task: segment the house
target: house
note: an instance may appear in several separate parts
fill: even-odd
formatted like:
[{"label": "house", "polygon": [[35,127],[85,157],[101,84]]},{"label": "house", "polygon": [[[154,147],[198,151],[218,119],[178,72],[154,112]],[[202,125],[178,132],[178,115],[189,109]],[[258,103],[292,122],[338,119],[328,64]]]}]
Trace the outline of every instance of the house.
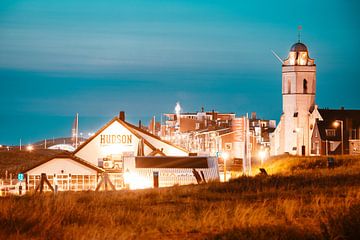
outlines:
[{"label": "house", "polygon": [[[53,187],[56,185],[59,191],[76,190],[95,190],[102,189],[101,184],[105,181],[114,190],[122,189],[128,187],[134,188],[161,187],[179,184],[179,185],[196,183],[196,178],[194,177],[193,170],[202,172],[204,176],[203,180],[207,181],[220,179],[217,166],[217,158],[190,156],[188,151],[163,140],[159,137],[125,121],[125,112],[120,112],[119,116],[115,117],[82,144],[71,154],[64,156],[57,156],[46,161],[29,169],[25,172],[28,189],[35,189],[39,183],[42,175],[46,175],[47,179]],[[148,162],[147,168],[142,166],[139,170],[137,163],[141,157],[142,162]],[[168,167],[164,168],[161,164],[159,165],[154,164],[160,160]],[[173,169],[170,165],[165,163],[176,161]],[[154,178],[149,178],[149,174],[157,175],[156,182]],[[204,164],[200,167],[196,163],[201,160]]]},{"label": "house", "polygon": [[360,154],[360,110],[346,110],[342,108],[338,110],[332,109],[318,109],[321,118],[316,119],[313,133],[311,139],[312,144],[311,149],[311,154],[316,155],[352,154]]}]

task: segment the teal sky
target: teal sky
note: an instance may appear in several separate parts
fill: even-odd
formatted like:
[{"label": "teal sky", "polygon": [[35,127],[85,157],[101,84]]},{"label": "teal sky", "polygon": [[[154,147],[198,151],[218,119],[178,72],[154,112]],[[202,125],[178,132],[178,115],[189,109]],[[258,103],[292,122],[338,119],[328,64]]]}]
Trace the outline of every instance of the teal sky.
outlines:
[{"label": "teal sky", "polygon": [[0,144],[17,144],[20,137],[26,143],[42,139],[69,135],[74,115],[79,112],[81,130],[85,132],[96,130],[121,110],[126,110],[129,121],[135,123],[140,119],[146,122],[153,115],[160,117],[161,113],[172,112],[176,102],[180,102],[185,111],[197,111],[203,106],[209,110],[213,109],[224,112],[234,112],[241,116],[247,112],[256,111],[260,117],[279,120],[281,112],[281,65],[271,53],[272,49],[285,59],[291,45],[297,41],[297,25],[303,26],[302,37],[317,65],[317,103],[320,107],[360,109],[360,70],[359,66],[360,46],[360,4],[356,1],[158,1],[104,1],[2,0],[0,4]]}]

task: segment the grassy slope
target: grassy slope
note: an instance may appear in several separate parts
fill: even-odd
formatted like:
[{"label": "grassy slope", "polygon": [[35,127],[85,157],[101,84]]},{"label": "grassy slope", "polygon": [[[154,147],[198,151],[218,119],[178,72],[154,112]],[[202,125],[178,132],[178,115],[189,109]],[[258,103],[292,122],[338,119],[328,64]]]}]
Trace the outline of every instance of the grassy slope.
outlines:
[{"label": "grassy slope", "polygon": [[[335,159],[335,168],[332,170],[327,169],[328,157],[324,156],[312,157],[303,157],[285,156],[273,157],[266,161],[263,167],[264,167],[269,174],[279,174],[286,175],[303,174],[301,173],[322,174],[326,175],[333,174],[355,174],[360,172],[360,156],[355,156],[345,155],[343,156],[340,155],[336,156],[330,156]],[[255,166],[254,171],[255,175],[257,170]]]},{"label": "grassy slope", "polygon": [[6,169],[9,173],[16,174],[32,166],[53,156],[64,151],[54,150],[42,149],[40,150],[33,150],[32,152],[24,151],[20,151],[16,150],[8,151],[4,150],[0,151],[0,178],[5,176]]},{"label": "grassy slope", "polygon": [[163,189],[156,189],[132,191],[106,192],[60,193],[55,197],[50,193],[42,196],[10,197],[0,199],[0,238],[77,239],[129,239],[133,238],[148,239],[184,239],[188,238],[229,239],[331,239],[342,236],[346,239],[356,239],[360,234],[360,183],[359,158],[348,158],[337,161],[337,168],[329,171],[319,158],[277,158],[269,161],[267,167],[277,175],[265,177],[243,177],[227,183],[214,183],[198,186],[186,186]]}]

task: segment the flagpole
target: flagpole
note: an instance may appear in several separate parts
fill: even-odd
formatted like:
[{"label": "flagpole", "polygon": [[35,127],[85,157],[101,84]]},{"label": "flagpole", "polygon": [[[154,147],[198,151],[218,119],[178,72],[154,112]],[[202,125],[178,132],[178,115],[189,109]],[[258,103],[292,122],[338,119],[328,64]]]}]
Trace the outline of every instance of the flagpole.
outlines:
[{"label": "flagpole", "polygon": [[75,148],[79,147],[78,146],[78,113],[76,113],[76,122],[75,137]]},{"label": "flagpole", "polygon": [[155,136],[156,133],[156,129],[155,131],[156,125],[156,121],[155,123],[156,119],[154,115],[153,118],[153,133]]}]

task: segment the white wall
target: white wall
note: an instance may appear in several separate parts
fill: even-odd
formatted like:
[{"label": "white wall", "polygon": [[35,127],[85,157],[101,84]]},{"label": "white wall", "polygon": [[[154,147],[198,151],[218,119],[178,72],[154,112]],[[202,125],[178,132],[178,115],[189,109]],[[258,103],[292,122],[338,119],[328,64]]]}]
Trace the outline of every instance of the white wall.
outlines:
[{"label": "white wall", "polygon": [[[112,154],[120,154],[123,152],[135,152],[136,155],[139,139],[126,128],[118,122],[116,121],[109,126],[105,129],[91,141],[85,146],[77,152],[76,151],[75,156],[79,157],[87,161],[88,161],[98,167],[98,158],[104,158]],[[130,144],[114,143],[116,144],[101,144],[101,134],[108,135],[132,135],[132,143]],[[149,148],[145,147],[145,154],[149,154]]]},{"label": "white wall", "polygon": [[[97,174],[97,171],[79,163],[69,158],[55,158],[27,172],[27,174],[32,175],[39,175],[42,173],[46,173],[47,175],[56,174],[64,174],[81,175],[86,175]],[[63,169],[63,173],[62,172]]]}]

